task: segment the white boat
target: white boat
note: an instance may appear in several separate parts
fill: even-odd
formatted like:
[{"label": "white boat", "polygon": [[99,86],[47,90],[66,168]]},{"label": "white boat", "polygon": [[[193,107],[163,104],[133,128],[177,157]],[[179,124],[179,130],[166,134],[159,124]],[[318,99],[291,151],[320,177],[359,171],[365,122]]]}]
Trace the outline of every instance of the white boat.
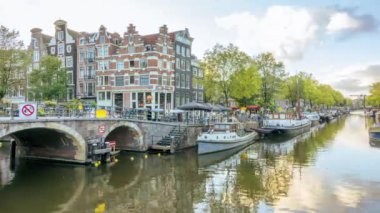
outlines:
[{"label": "white boat", "polygon": [[309,131],[311,127],[311,122],[309,119],[305,118],[301,119],[297,119],[290,117],[289,117],[284,114],[281,114],[277,116],[275,115],[270,115],[272,116],[267,115],[262,124],[261,129],[270,131],[275,134],[286,134],[294,136]]},{"label": "white boat", "polygon": [[304,112],[303,115],[304,116],[309,119],[312,123],[312,126],[315,126],[320,124],[320,119],[321,119],[318,113],[314,112]]},{"label": "white boat", "polygon": [[205,132],[200,135],[197,140],[198,144],[198,154],[205,154],[217,152],[226,150],[234,148],[241,146],[246,145],[250,142],[253,142],[257,136],[257,132],[247,132],[242,128],[241,123],[235,122],[226,122],[224,123],[217,123],[211,126],[208,132]]}]

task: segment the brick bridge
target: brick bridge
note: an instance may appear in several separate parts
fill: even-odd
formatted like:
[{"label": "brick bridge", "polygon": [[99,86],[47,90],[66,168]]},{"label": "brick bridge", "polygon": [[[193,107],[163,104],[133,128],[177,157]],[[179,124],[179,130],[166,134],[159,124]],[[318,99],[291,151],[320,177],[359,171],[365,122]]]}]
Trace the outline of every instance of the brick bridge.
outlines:
[{"label": "brick bridge", "polygon": [[[116,141],[118,149],[130,151],[147,151],[152,144],[157,142],[160,137],[167,136],[172,129],[179,125],[179,123],[169,123],[122,119],[61,118],[57,118],[43,119],[39,118],[34,120],[0,120],[0,139],[10,137],[15,140],[17,147],[17,155],[21,157],[45,159],[56,160],[79,163],[85,163],[89,162],[88,149],[88,141],[97,137],[99,125],[103,125],[106,127],[103,136],[106,141]],[[201,127],[191,126],[186,126],[187,136],[176,149],[190,147],[196,145],[196,137],[201,130]]]}]

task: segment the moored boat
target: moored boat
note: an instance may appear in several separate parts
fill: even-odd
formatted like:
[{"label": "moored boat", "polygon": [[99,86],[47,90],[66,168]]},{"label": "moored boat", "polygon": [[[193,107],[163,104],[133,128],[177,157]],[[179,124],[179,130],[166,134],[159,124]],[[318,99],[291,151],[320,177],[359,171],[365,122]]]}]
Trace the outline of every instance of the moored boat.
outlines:
[{"label": "moored boat", "polygon": [[318,113],[314,112],[304,112],[303,115],[311,121],[311,126],[315,126],[320,124],[320,119],[321,121],[320,115],[319,117]]},{"label": "moored boat", "polygon": [[198,144],[198,154],[205,154],[217,152],[235,148],[241,146],[242,146],[254,141],[257,136],[257,132],[248,132],[243,129],[241,123],[235,122],[226,122],[224,123],[217,123],[211,126],[208,132],[205,132],[200,135],[197,140]]},{"label": "moored boat", "polygon": [[289,118],[287,119],[267,119],[263,121],[263,124],[261,128],[262,129],[270,131],[275,134],[285,134],[293,136],[309,131],[311,127],[311,122],[310,120],[306,118],[300,119],[293,119]]},{"label": "moored boat", "polygon": [[369,139],[371,143],[374,143],[379,144],[380,142],[380,112],[377,112],[375,115],[375,122],[374,126],[370,127],[369,130]]}]

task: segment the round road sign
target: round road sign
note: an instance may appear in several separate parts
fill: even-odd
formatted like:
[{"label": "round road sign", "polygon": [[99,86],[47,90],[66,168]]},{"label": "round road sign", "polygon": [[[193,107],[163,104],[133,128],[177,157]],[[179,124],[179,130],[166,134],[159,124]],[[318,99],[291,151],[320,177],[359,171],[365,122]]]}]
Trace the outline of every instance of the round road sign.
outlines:
[{"label": "round road sign", "polygon": [[24,105],[21,110],[21,113],[25,116],[29,116],[33,115],[35,111],[35,107],[33,105],[29,104],[25,105]]}]

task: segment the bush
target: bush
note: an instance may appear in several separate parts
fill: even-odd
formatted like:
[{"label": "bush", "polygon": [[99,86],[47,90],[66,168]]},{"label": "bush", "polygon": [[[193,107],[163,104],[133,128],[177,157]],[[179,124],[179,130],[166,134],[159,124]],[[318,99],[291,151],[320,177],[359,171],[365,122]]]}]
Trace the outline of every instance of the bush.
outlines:
[{"label": "bush", "polygon": [[37,114],[38,116],[42,116],[42,117],[46,115],[44,108],[38,108]]}]

